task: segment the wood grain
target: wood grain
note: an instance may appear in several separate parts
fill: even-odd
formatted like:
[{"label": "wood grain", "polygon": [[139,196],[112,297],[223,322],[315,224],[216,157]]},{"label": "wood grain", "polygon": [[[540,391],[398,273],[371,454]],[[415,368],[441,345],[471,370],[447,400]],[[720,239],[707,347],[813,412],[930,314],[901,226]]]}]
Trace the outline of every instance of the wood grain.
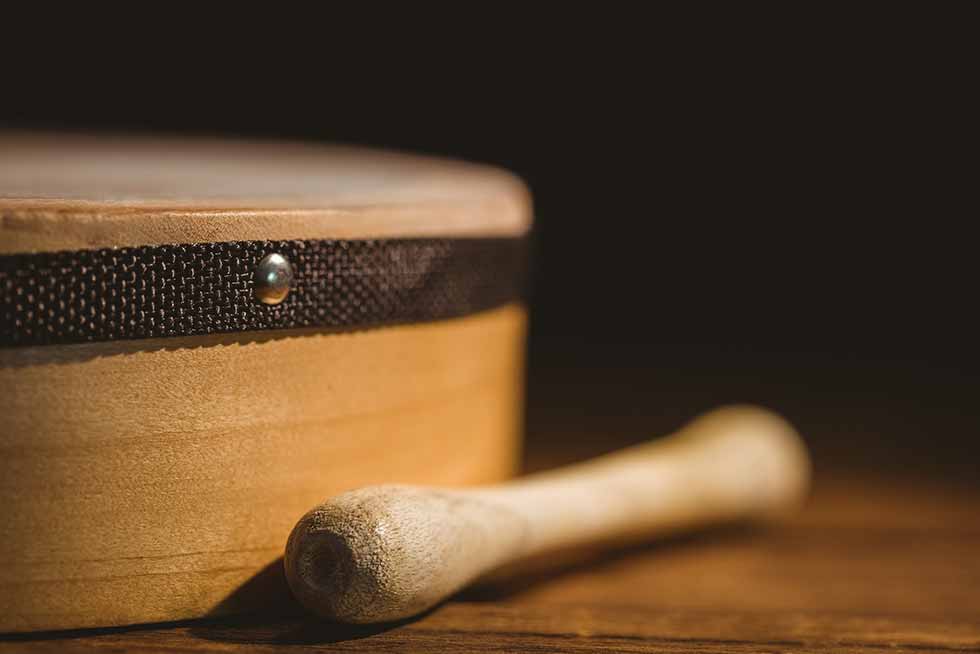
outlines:
[{"label": "wood grain", "polygon": [[522,360],[525,313],[514,305],[462,319],[352,333],[291,332],[0,349],[0,498],[0,631],[117,625],[192,617],[278,603],[284,585],[242,593],[242,588],[262,581],[261,572],[280,558],[290,529],[305,511],[332,494],[364,484],[391,482],[458,484],[493,481],[510,475],[516,463],[521,426]]},{"label": "wood grain", "polygon": [[510,173],[492,167],[442,159],[357,148],[290,143],[190,140],[11,132],[0,134],[0,254],[172,243],[286,239],[520,235],[530,228],[530,197],[524,184]]},{"label": "wood grain", "polygon": [[675,434],[577,464],[495,485],[460,490],[391,484],[364,487],[334,496],[305,515],[291,532],[284,556],[286,578],[294,595],[304,606],[324,618],[355,623],[374,623],[398,620],[423,612],[478,579],[507,566],[513,575],[521,561],[590,547],[648,541],[669,534],[713,525],[778,519],[799,508],[809,488],[810,466],[807,451],[792,426],[772,412],[752,406],[729,406],[710,411],[688,423]]},{"label": "wood grain", "polygon": [[773,652],[980,651],[980,563],[975,555],[980,543],[976,488],[938,481],[909,483],[905,479],[870,476],[825,477],[818,485],[807,510],[786,524],[769,530],[714,532],[600,558],[588,565],[552,572],[513,586],[492,587],[457,598],[415,621],[381,627],[355,627],[317,622],[301,617],[244,618],[146,629],[33,637],[0,643],[0,652],[62,652],[103,650],[218,652],[223,651],[294,652],[341,651],[460,652],[472,651]]},{"label": "wood grain", "polygon": [[[276,604],[286,591],[274,573],[290,529],[305,511],[331,494],[362,484],[398,481],[457,484],[497,480],[513,472],[520,436],[525,310],[517,304],[462,319],[350,333],[299,330],[0,350],[0,631],[115,625],[193,617]],[[0,254],[217,241],[384,237],[520,235],[530,227],[530,200],[524,184],[504,170],[462,162],[339,146],[96,135],[11,132],[0,135]]]}]

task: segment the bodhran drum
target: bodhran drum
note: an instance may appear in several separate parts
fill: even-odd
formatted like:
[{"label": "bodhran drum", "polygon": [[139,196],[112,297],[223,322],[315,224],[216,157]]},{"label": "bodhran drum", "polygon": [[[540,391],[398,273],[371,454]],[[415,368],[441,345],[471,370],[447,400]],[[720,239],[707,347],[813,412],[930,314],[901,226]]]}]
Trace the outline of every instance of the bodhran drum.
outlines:
[{"label": "bodhran drum", "polygon": [[309,508],[337,492],[361,485],[392,482],[456,485],[499,480],[514,471],[519,444],[525,313],[522,296],[531,205],[524,185],[507,172],[474,164],[345,147],[14,133],[0,136],[0,561],[0,632],[107,626],[184,619],[268,607],[282,600],[281,556],[290,529]]}]

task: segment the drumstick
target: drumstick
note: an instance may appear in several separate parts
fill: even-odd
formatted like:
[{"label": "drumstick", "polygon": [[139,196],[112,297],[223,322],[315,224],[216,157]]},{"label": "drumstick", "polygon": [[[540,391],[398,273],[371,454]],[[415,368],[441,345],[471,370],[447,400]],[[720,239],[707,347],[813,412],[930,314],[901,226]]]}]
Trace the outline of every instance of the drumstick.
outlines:
[{"label": "drumstick", "polygon": [[369,486],[336,496],[305,514],[291,533],[285,551],[285,571],[291,589],[302,604],[324,618],[355,623],[385,622],[412,616],[429,608],[494,569],[542,553],[590,544],[632,542],[683,529],[749,519],[770,519],[800,505],[809,484],[809,457],[796,431],[779,416],[760,408],[737,406],[710,411],[672,435],[579,464],[492,486],[455,490],[398,485]]}]

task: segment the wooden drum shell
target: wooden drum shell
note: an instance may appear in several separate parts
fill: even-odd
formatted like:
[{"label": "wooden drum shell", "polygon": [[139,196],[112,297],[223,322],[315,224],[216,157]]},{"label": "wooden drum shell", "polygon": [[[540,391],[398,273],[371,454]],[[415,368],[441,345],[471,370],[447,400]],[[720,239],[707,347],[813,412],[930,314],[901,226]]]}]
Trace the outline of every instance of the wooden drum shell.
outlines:
[{"label": "wooden drum shell", "polygon": [[[455,485],[497,481],[514,473],[520,449],[526,309],[518,298],[508,304],[449,319],[351,330],[300,329],[0,348],[0,632],[111,626],[182,619],[280,606],[286,592],[280,556],[291,528],[308,509],[335,493],[361,485],[396,482]],[[0,254],[242,239],[376,238],[520,236],[529,228],[529,206],[523,185],[502,171],[469,164],[345,149],[324,152],[299,146],[229,145],[241,170],[221,158],[219,189],[228,188],[228,181],[264,173],[290,177],[292,195],[172,197],[167,190],[182,179],[129,179],[153,168],[154,156],[129,171],[133,156],[170,145],[154,142],[123,145],[125,158],[96,138],[69,137],[70,156],[94,163],[97,172],[74,179],[59,154],[63,140],[19,134],[9,137],[0,159]],[[346,190],[316,193],[318,179],[345,170]],[[118,180],[99,167],[117,171],[132,188],[88,191],[86,185]],[[183,145],[184,153],[215,150],[195,143]],[[313,172],[297,191],[296,170]]]}]

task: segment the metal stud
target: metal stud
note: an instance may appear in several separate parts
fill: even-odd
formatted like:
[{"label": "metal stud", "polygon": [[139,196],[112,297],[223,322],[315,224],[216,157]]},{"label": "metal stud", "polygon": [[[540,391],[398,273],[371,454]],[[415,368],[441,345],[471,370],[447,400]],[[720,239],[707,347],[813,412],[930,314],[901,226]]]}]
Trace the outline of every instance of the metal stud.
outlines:
[{"label": "metal stud", "polygon": [[293,279],[293,270],[288,260],[280,254],[274,252],[264,257],[257,266],[254,279],[255,285],[255,295],[258,300],[269,305],[276,305],[282,302],[288,296]]}]

